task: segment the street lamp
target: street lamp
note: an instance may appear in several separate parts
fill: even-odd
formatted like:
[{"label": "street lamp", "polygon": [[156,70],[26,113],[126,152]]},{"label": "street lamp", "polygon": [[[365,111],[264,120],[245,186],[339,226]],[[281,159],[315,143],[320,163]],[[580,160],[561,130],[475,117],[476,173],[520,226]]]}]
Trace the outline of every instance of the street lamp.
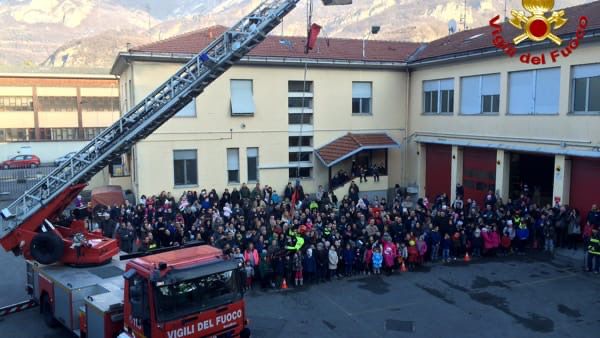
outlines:
[{"label": "street lamp", "polygon": [[380,26],[372,26],[370,32],[365,36],[363,40],[362,51],[362,55],[363,59],[366,58],[366,43],[370,36],[378,34],[381,28]]}]

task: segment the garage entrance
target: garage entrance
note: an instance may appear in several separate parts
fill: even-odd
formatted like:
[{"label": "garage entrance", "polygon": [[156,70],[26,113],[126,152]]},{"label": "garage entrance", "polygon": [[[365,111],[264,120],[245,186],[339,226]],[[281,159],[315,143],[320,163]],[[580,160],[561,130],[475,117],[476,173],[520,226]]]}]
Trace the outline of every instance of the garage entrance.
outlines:
[{"label": "garage entrance", "polygon": [[583,217],[583,219],[594,203],[600,205],[600,159],[582,158],[572,158],[571,177],[570,203],[573,207],[578,209]]},{"label": "garage entrance", "polygon": [[527,185],[529,190],[529,195],[534,203],[540,205],[551,204],[553,199],[553,192],[554,156],[550,155],[535,154],[529,153],[511,153],[510,174],[510,184],[509,195],[513,200],[519,197],[521,193],[524,193],[524,186]]},{"label": "garage entrance", "polygon": [[472,199],[476,201],[478,205],[482,204],[489,190],[495,192],[496,166],[496,149],[470,148],[463,149],[463,183],[465,194],[464,199]]},{"label": "garage entrance", "polygon": [[450,195],[451,181],[451,167],[452,147],[447,145],[427,144],[426,153],[426,179],[425,192],[430,201],[434,201],[437,196],[445,192],[449,198]]}]

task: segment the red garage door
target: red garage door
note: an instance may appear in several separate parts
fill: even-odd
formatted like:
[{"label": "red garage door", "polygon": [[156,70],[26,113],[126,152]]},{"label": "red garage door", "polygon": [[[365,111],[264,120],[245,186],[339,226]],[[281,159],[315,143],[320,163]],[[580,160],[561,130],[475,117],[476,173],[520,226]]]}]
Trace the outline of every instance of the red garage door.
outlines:
[{"label": "red garage door", "polygon": [[576,158],[572,158],[570,200],[570,204],[579,210],[582,215],[582,222],[584,220],[593,203],[600,205],[600,159]]},{"label": "red garage door", "polygon": [[476,201],[478,205],[481,205],[486,195],[489,190],[495,191],[496,159],[496,150],[492,149],[472,148],[464,148],[463,153],[463,180],[462,182],[465,192],[464,200],[471,198]]},{"label": "red garage door", "polygon": [[450,196],[451,174],[451,158],[452,150],[451,146],[430,144],[427,144],[426,153],[426,183],[425,188],[426,196],[432,201],[439,195],[442,193],[446,193],[448,197]]}]

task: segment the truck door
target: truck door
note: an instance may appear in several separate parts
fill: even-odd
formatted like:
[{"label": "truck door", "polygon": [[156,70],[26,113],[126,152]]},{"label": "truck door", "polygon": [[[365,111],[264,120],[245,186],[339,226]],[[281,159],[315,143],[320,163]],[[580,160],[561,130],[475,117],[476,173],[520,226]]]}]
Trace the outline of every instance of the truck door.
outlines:
[{"label": "truck door", "polygon": [[143,336],[150,338],[152,337],[151,315],[148,292],[149,288],[147,279],[139,276],[136,276],[128,281],[128,286],[126,289],[126,294],[128,301],[126,305],[126,309],[129,308],[129,314],[127,317],[128,326],[139,333],[143,333]]}]

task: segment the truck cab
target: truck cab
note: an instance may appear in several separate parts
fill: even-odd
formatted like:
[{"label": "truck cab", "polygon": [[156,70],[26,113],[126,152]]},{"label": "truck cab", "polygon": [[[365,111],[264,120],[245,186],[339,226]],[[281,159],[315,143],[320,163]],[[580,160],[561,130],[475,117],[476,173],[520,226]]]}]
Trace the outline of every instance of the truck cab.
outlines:
[{"label": "truck cab", "polygon": [[246,327],[246,318],[243,295],[240,261],[223,259],[221,250],[208,246],[198,246],[134,259],[129,261],[126,266],[124,292],[124,332],[120,337],[173,338],[194,337],[238,337]]}]

